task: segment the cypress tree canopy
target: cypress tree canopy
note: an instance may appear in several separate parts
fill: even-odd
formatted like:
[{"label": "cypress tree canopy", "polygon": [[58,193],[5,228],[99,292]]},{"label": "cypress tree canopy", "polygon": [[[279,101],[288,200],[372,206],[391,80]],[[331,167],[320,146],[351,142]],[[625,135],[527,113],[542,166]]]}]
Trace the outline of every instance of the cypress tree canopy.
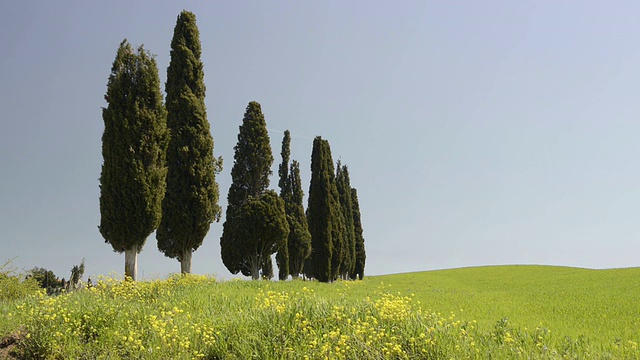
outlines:
[{"label": "cypress tree canopy", "polygon": [[245,247],[246,243],[241,230],[248,225],[243,224],[239,211],[244,202],[251,198],[259,197],[264,193],[269,185],[269,177],[271,173],[271,167],[273,160],[265,119],[259,103],[250,101],[246,109],[242,124],[239,128],[238,141],[235,147],[234,164],[231,171],[232,181],[227,198],[228,202],[225,222],[223,226],[223,232],[220,242],[222,260],[229,271],[234,274],[240,271],[245,275],[255,276],[253,263],[256,254],[250,253],[251,249]]},{"label": "cypress tree canopy", "polygon": [[303,194],[299,164],[296,160],[292,160],[287,183],[287,193],[291,195],[285,196],[285,206],[290,229],[288,240],[289,272],[296,279],[302,271],[305,261],[309,256],[311,252],[311,238],[303,205]]},{"label": "cypress tree canopy", "polygon": [[344,227],[338,193],[335,181],[335,175],[329,142],[317,136],[314,140],[311,161],[311,177],[307,213],[307,218],[312,244],[312,250],[309,259],[305,264],[305,273],[323,282],[334,281],[337,277],[342,256],[342,240]]},{"label": "cypress tree canopy", "polygon": [[264,261],[277,251],[285,242],[289,232],[283,201],[277,195],[274,191],[269,190],[257,196],[251,196],[243,202],[241,206],[237,208],[235,221],[226,226],[234,226],[232,230],[236,235],[234,239],[234,246],[230,246],[223,249],[223,260],[228,269],[234,274],[241,270],[245,274],[251,275],[254,280],[259,278],[261,269],[269,270]]},{"label": "cypress tree canopy", "polygon": [[[289,168],[290,146],[291,139],[289,130],[285,130],[283,139],[281,152],[282,162],[280,163],[278,172],[279,176],[279,180],[278,185],[281,189],[280,196],[285,203],[285,208],[288,220],[290,216],[289,209],[291,200],[289,195],[290,191],[288,172]],[[288,245],[279,249],[276,255],[276,263],[277,261],[279,279],[284,280],[289,276],[289,250]],[[288,221],[290,229],[291,231],[291,221]]]},{"label": "cypress tree canopy", "polygon": [[340,268],[340,273],[343,279],[347,279],[355,270],[356,253],[355,246],[355,236],[353,216],[353,210],[349,172],[347,166],[342,164],[338,160],[336,172],[336,182],[344,223],[343,241],[344,251]]},{"label": "cypress tree canopy", "polygon": [[282,145],[281,153],[282,161],[279,167],[278,173],[279,175],[279,180],[278,185],[281,190],[280,195],[286,202],[287,192],[287,182],[289,178],[289,172],[290,148],[291,138],[289,130],[285,130]]},{"label": "cypress tree canopy", "polygon": [[206,113],[203,65],[200,59],[201,47],[195,15],[190,12],[184,11],[178,16],[171,45],[171,58],[167,73],[166,91],[167,97],[168,126],[170,137],[167,153],[167,163],[168,167],[166,195],[162,204],[162,219],[157,232],[158,249],[168,257],[179,259],[182,272],[190,272],[191,255],[202,243],[213,221],[219,221],[221,210],[218,204],[219,192],[215,174],[221,171],[222,158],[216,159],[213,154],[214,143]]},{"label": "cypress tree canopy", "polygon": [[106,242],[110,243],[115,251],[122,252],[132,247],[141,250],[148,235],[157,227],[160,216],[160,204],[164,190],[164,143],[166,134],[165,121],[166,114],[163,106],[156,63],[152,56],[141,46],[136,53],[125,39],[120,45],[112,69],[105,98],[109,106],[102,111],[105,128],[102,139],[103,143],[103,162],[100,183],[101,222],[99,229]]},{"label": "cypress tree canopy", "polygon": [[248,105],[245,112],[242,124],[239,128],[238,140],[235,146],[234,163],[231,173],[232,181],[228,195],[227,219],[249,196],[257,196],[264,192],[269,186],[269,178],[272,173],[271,168],[274,159],[272,153],[269,136],[267,131],[266,122],[259,103],[252,100]]},{"label": "cypress tree canopy", "polygon": [[353,216],[355,239],[355,250],[356,254],[354,271],[350,278],[355,279],[357,276],[361,281],[363,279],[366,259],[365,244],[363,233],[360,210],[357,192],[356,188],[352,188],[351,192]]},{"label": "cypress tree canopy", "polygon": [[99,229],[106,242],[110,243],[114,251],[127,253],[130,258],[126,263],[132,265],[125,268],[125,274],[135,279],[135,254],[141,251],[148,235],[156,229],[160,220],[160,207],[165,188],[165,179],[166,113],[163,105],[157,66],[153,56],[140,46],[136,53],[126,39],[119,46],[108,81],[105,99],[108,105],[102,112],[105,128],[102,138],[102,149],[103,161],[100,179],[100,204],[101,220]]}]

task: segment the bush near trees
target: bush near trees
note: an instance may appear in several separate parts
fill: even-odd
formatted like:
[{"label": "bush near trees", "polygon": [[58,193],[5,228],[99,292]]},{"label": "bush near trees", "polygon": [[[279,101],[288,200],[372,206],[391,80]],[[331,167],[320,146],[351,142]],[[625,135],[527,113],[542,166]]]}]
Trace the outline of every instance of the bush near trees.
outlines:
[{"label": "bush near trees", "polygon": [[54,274],[53,271],[40,267],[35,267],[27,272],[27,276],[34,279],[38,283],[39,287],[46,290],[48,294],[51,294],[58,291],[62,290],[63,286],[63,281]]},{"label": "bush near trees", "polygon": [[31,276],[26,276],[23,274],[17,272],[15,267],[11,265],[14,259],[10,259],[0,266],[0,302],[18,299],[37,293],[40,287],[37,279]]},{"label": "bush near trees", "polygon": [[105,127],[102,139],[102,149],[103,161],[100,179],[100,208],[101,218],[99,229],[106,242],[110,244],[115,252],[125,253],[125,275],[135,280],[137,276],[137,254],[142,250],[147,238],[157,227],[160,221],[160,207],[165,188],[166,111],[163,105],[157,66],[154,57],[141,46],[135,51],[125,38],[120,44],[109,77],[105,99],[108,106],[101,111]]},{"label": "bush near trees", "polygon": [[162,205],[162,217],[156,234],[158,249],[168,257],[176,259],[181,263],[181,273],[190,273],[192,253],[199,248],[210,228],[211,223],[220,219],[221,209],[218,204],[219,190],[215,175],[222,170],[222,158],[216,159],[213,154],[214,143],[205,109],[205,89],[200,40],[195,15],[189,11],[184,11],[178,16],[171,45],[171,58],[167,73],[166,91],[167,125],[170,136],[166,155],[168,171],[166,182],[166,191]]}]

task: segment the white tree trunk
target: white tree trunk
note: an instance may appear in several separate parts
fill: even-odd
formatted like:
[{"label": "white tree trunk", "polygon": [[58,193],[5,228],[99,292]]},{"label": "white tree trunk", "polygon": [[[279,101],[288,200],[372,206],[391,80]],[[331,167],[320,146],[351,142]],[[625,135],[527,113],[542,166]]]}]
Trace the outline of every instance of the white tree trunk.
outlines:
[{"label": "white tree trunk", "polygon": [[181,273],[184,274],[190,274],[191,272],[192,254],[193,250],[190,248],[186,250],[184,250],[181,260]]},{"label": "white tree trunk", "polygon": [[133,281],[137,281],[137,257],[138,253],[135,247],[133,249],[129,249],[125,250],[125,277],[130,277]]}]

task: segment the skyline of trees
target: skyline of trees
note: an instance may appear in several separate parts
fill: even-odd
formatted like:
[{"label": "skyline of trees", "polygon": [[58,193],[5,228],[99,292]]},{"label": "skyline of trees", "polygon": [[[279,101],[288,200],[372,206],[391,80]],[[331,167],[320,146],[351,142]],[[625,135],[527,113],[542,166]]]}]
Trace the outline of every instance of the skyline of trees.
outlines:
[{"label": "skyline of trees", "polygon": [[[140,45],[136,53],[126,39],[120,45],[114,61],[105,96],[108,106],[104,108],[103,159],[100,186],[101,234],[116,252],[125,252],[125,276],[137,280],[137,256],[149,235],[156,230],[158,251],[181,262],[181,273],[190,273],[192,253],[201,245],[213,221],[220,221],[219,190],[215,175],[222,171],[222,159],[213,156],[214,143],[206,113],[204,77],[199,34],[194,13],[182,11],[177,18],[171,45],[171,57],[165,87],[167,104],[163,104],[157,65],[153,56]],[[313,140],[308,205],[305,211],[299,162],[290,158],[291,133],[285,130],[281,150],[282,161],[278,168],[280,194],[269,188],[273,156],[265,120],[259,102],[250,101],[239,129],[231,175],[232,182],[227,195],[226,217],[220,242],[222,261],[229,271],[257,278],[273,279],[274,271],[271,255],[275,254],[279,280],[301,275],[330,283],[337,279],[363,279],[365,255],[357,192],[351,187],[348,168],[339,161],[334,165],[329,142],[319,136]]]}]

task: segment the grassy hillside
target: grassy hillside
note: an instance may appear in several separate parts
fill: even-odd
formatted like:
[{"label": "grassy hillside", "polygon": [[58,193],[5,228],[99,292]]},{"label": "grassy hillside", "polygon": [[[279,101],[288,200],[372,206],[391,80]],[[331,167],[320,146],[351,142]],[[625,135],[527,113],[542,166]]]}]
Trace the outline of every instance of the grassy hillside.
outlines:
[{"label": "grassy hillside", "polygon": [[202,276],[176,277],[165,280],[135,283],[103,278],[92,290],[55,297],[38,296],[20,300],[0,301],[0,332],[20,340],[16,353],[26,358],[189,359],[195,358],[216,359],[415,359],[467,358],[472,359],[584,359],[640,359],[638,347],[640,322],[640,269],[598,270],[536,266],[498,266],[460,269],[371,277],[362,281],[328,284],[298,281],[277,282],[253,281],[218,282]]},{"label": "grassy hillside", "polygon": [[389,285],[388,289],[408,293],[413,292],[425,308],[444,313],[455,312],[464,318],[477,320],[483,326],[493,325],[497,319],[508,317],[510,324],[525,328],[545,327],[562,336],[569,336],[575,339],[582,335],[590,341],[602,344],[613,342],[616,338],[623,339],[638,338],[640,333],[640,268],[596,270],[575,268],[546,266],[491,266],[393,275],[370,278],[370,282],[382,282]]}]

